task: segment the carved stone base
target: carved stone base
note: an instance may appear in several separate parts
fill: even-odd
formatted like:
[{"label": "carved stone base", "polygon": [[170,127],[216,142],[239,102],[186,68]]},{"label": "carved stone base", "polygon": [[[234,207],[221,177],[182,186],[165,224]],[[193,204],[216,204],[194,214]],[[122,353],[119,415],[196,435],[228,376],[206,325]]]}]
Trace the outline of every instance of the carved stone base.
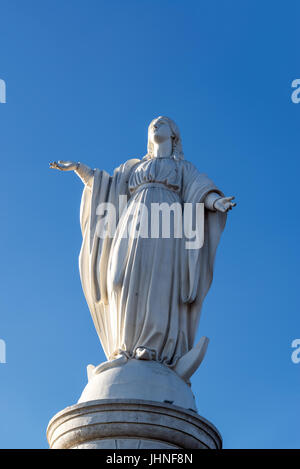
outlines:
[{"label": "carved stone base", "polygon": [[144,400],[124,399],[103,399],[86,402],[68,407],[54,416],[48,425],[47,436],[50,447],[54,449],[198,449],[220,449],[222,445],[221,435],[213,425],[195,412],[170,404]]}]

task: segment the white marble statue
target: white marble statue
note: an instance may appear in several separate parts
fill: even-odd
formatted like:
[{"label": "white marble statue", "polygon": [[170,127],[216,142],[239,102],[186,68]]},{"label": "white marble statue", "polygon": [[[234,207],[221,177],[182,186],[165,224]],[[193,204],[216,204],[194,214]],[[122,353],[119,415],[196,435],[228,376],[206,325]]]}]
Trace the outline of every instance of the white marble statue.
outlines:
[{"label": "white marble statue", "polygon": [[[179,131],[175,123],[167,117],[158,117],[150,123],[148,134],[148,153],[141,159],[130,159],[115,170],[112,176],[102,170],[93,170],[82,164],[68,161],[52,162],[49,167],[65,171],[74,170],[85,184],[81,205],[81,226],[83,239],[79,262],[82,286],[95,326],[108,361],[90,372],[94,373],[132,358],[157,361],[171,368],[187,381],[202,360],[207,346],[207,340],[204,336],[197,345],[193,347],[203,301],[211,285],[215,254],[226,220],[227,211],[234,206],[233,197],[226,197],[207,176],[198,172],[194,165],[184,159]],[[170,238],[137,236],[142,224],[141,207],[150,208],[152,203],[164,203],[171,205],[178,202],[184,211],[184,203],[204,203],[204,243],[202,249],[186,249],[186,239],[174,236],[172,229]],[[100,237],[97,228],[99,205],[110,202],[117,207],[119,196],[127,196],[128,202],[117,215],[115,234]],[[134,236],[125,236],[128,229],[134,232]]]}]

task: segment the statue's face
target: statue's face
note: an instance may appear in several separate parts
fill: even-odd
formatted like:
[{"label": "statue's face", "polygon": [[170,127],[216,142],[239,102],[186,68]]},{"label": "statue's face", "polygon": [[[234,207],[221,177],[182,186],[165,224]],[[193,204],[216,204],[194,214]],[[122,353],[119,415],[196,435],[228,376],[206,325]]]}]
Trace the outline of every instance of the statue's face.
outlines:
[{"label": "statue's face", "polygon": [[164,142],[172,137],[172,133],[169,123],[162,119],[156,119],[151,125],[150,132],[149,136],[153,143],[159,144]]}]

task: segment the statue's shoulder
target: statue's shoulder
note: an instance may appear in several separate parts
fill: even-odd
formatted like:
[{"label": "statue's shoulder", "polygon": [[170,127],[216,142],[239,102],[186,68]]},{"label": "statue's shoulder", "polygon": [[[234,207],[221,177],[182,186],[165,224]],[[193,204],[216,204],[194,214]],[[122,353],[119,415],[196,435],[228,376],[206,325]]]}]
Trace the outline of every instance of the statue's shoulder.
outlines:
[{"label": "statue's shoulder", "polygon": [[127,172],[127,171],[132,169],[135,165],[139,164],[141,160],[137,158],[133,158],[129,159],[120,165],[118,169],[117,167],[117,170],[123,172]]},{"label": "statue's shoulder", "polygon": [[128,160],[124,163],[124,164],[126,168],[131,168],[136,165],[140,163],[142,161],[138,158],[132,158]]},{"label": "statue's shoulder", "polygon": [[126,177],[134,167],[135,166],[140,162],[140,160],[136,158],[131,158],[123,163],[118,167],[114,170],[114,177],[121,178],[125,176]]},{"label": "statue's shoulder", "polygon": [[191,162],[185,159],[180,159],[182,160],[179,160],[182,165],[187,168],[196,168],[194,164]]},{"label": "statue's shoulder", "polygon": [[184,159],[185,160],[179,160],[182,165],[183,169],[186,173],[199,173],[198,169],[197,168],[193,163],[189,161]]},{"label": "statue's shoulder", "polygon": [[198,169],[192,162],[185,160],[180,160],[182,164],[183,170],[183,176],[186,182],[194,180],[196,180],[201,184],[210,184],[213,182],[212,181],[207,174],[203,172],[198,170]]}]

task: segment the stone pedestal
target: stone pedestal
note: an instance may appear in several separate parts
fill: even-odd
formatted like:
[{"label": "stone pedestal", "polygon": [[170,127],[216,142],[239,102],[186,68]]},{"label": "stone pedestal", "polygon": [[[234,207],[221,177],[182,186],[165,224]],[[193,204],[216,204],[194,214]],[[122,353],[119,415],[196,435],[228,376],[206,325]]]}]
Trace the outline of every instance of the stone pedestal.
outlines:
[{"label": "stone pedestal", "polygon": [[48,426],[47,435],[50,447],[64,449],[69,448],[136,449],[197,449],[202,448],[219,449],[222,445],[222,439],[216,428],[209,422],[197,414],[195,399],[190,386],[168,367],[155,361],[148,361],[131,359],[119,366],[112,366],[99,373],[91,373],[88,383],[83,391],[77,404],[66,408],[53,417]]},{"label": "stone pedestal", "polygon": [[169,404],[150,401],[126,400],[96,400],[68,407],[53,417],[48,426],[47,435],[50,447],[54,449],[220,449],[222,445],[221,436],[215,427],[209,422],[194,412]]}]

